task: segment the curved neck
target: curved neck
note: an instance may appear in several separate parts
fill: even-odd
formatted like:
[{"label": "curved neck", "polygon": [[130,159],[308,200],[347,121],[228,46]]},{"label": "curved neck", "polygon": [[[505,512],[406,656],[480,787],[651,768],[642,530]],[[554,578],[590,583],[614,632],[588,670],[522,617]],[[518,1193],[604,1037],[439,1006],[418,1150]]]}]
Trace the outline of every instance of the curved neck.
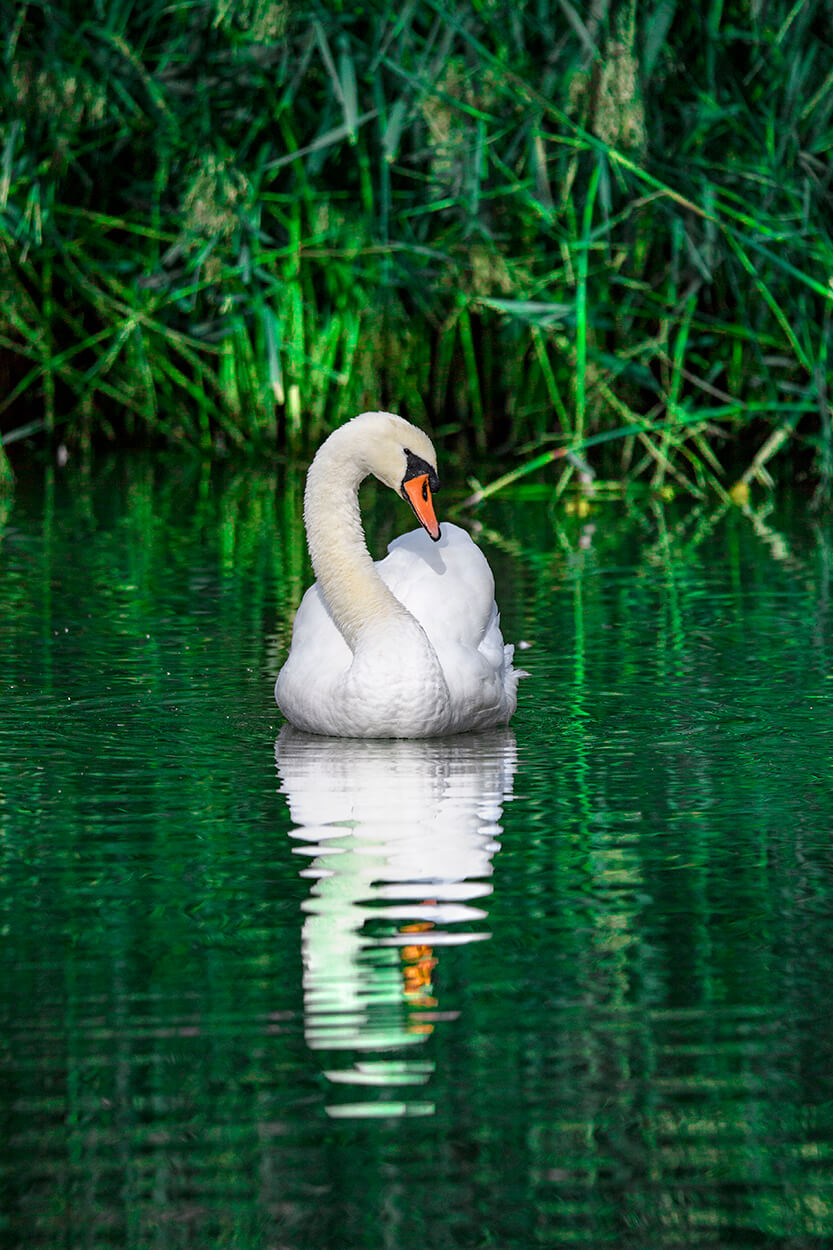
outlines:
[{"label": "curved neck", "polygon": [[363,457],[340,445],[343,440],[331,437],[319,450],[308,472],[304,502],[304,516],[309,550],[316,578],[332,617],[353,651],[363,633],[391,620],[413,622],[414,618],[385,585],[375,568],[365,542],[358,500],[358,488],[370,471]]}]

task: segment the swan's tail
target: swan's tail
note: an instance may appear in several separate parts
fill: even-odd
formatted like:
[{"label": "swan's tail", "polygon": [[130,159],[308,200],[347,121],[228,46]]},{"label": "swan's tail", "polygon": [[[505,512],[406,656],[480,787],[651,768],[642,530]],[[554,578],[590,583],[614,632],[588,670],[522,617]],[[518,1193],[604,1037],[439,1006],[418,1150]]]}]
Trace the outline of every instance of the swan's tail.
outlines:
[{"label": "swan's tail", "polygon": [[504,684],[506,690],[516,697],[519,679],[530,676],[530,673],[526,670],[513,667],[513,661],[515,648],[514,644],[504,644]]}]

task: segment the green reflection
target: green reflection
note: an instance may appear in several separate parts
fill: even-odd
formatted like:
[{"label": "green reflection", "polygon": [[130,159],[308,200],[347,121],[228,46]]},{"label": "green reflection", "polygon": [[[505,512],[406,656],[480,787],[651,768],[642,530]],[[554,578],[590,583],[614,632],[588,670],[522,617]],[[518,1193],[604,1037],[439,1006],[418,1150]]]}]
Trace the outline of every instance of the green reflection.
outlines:
[{"label": "green reflection", "polygon": [[[292,1250],[481,1246],[810,1246],[833,1238],[833,1054],[829,1002],[833,966],[831,538],[796,498],[777,509],[664,510],[641,499],[556,505],[532,491],[489,505],[483,541],[496,572],[506,638],[527,640],[510,786],[455,758],[451,744],[405,766],[396,746],[338,761],[320,742],[307,771],[318,812],[297,811],[298,769],[281,756],[272,686],[308,570],[299,521],[302,474],[249,472],[223,480],[197,467],[136,462],[20,486],[0,533],[0,926],[5,950],[0,1002],[0,1239],[29,1247],[286,1247]],[[437,867],[469,820],[492,846],[474,866]],[[402,521],[372,490],[365,499],[376,553]],[[429,850],[432,872],[390,871],[391,836],[406,828],[408,854]],[[443,881],[462,893],[439,899]]]}]

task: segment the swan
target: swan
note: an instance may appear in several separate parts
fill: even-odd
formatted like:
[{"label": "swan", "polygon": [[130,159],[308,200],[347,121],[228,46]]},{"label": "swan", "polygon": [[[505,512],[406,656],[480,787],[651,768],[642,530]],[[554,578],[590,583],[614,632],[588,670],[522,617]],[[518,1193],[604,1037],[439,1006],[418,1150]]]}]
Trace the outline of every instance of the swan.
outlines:
[{"label": "swan", "polygon": [[[431,495],[439,486],[434,448],[425,434],[400,416],[385,412],[364,412],[335,430],[319,448],[307,475],[303,512],[315,583],[306,591],[295,617],[289,654],[276,680],[275,697],[281,712],[292,725],[309,733],[352,738],[425,738],[493,727],[509,720],[516,708],[519,671],[512,668],[513,646],[504,644],[494,597],[494,579],[486,558],[464,529],[446,522],[440,530]],[[358,486],[370,473],[409,503],[422,527],[393,540],[384,559],[374,563],[366,547],[358,502]]]}]

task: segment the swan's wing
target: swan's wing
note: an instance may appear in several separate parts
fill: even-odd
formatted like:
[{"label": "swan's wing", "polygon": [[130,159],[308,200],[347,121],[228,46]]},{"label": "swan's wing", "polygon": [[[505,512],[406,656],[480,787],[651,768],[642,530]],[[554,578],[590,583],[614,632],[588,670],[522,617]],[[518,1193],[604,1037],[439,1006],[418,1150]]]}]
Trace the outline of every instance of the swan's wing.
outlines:
[{"label": "swan's wing", "polygon": [[464,646],[479,648],[496,616],[493,575],[485,557],[466,531],[450,523],[443,523],[440,542],[433,543],[422,529],[401,536],[389,545],[388,556],[376,565],[380,575],[395,595],[419,621],[433,643],[454,641]]},{"label": "swan's wing", "polygon": [[289,655],[277,678],[275,696],[281,710],[294,724],[305,727],[308,720],[308,709],[314,709],[328,698],[333,686],[347,671],[353,658],[349,647],[333,621],[316,582],[304,594],[295,617]]},{"label": "swan's wing", "polygon": [[317,661],[343,669],[350,663],[352,656],[350,649],[334,622],[316,581],[305,593],[298,608],[293,625],[291,651],[315,656]]},{"label": "swan's wing", "polygon": [[436,652],[448,684],[453,703],[460,708],[477,709],[484,725],[510,717],[516,705],[518,675],[512,668],[513,647],[505,647],[500,627],[500,619],[494,596],[494,579],[486,558],[464,529],[444,522],[441,541],[433,544],[423,531],[412,531],[391,543],[388,556],[376,565],[386,584],[421,624]]}]

